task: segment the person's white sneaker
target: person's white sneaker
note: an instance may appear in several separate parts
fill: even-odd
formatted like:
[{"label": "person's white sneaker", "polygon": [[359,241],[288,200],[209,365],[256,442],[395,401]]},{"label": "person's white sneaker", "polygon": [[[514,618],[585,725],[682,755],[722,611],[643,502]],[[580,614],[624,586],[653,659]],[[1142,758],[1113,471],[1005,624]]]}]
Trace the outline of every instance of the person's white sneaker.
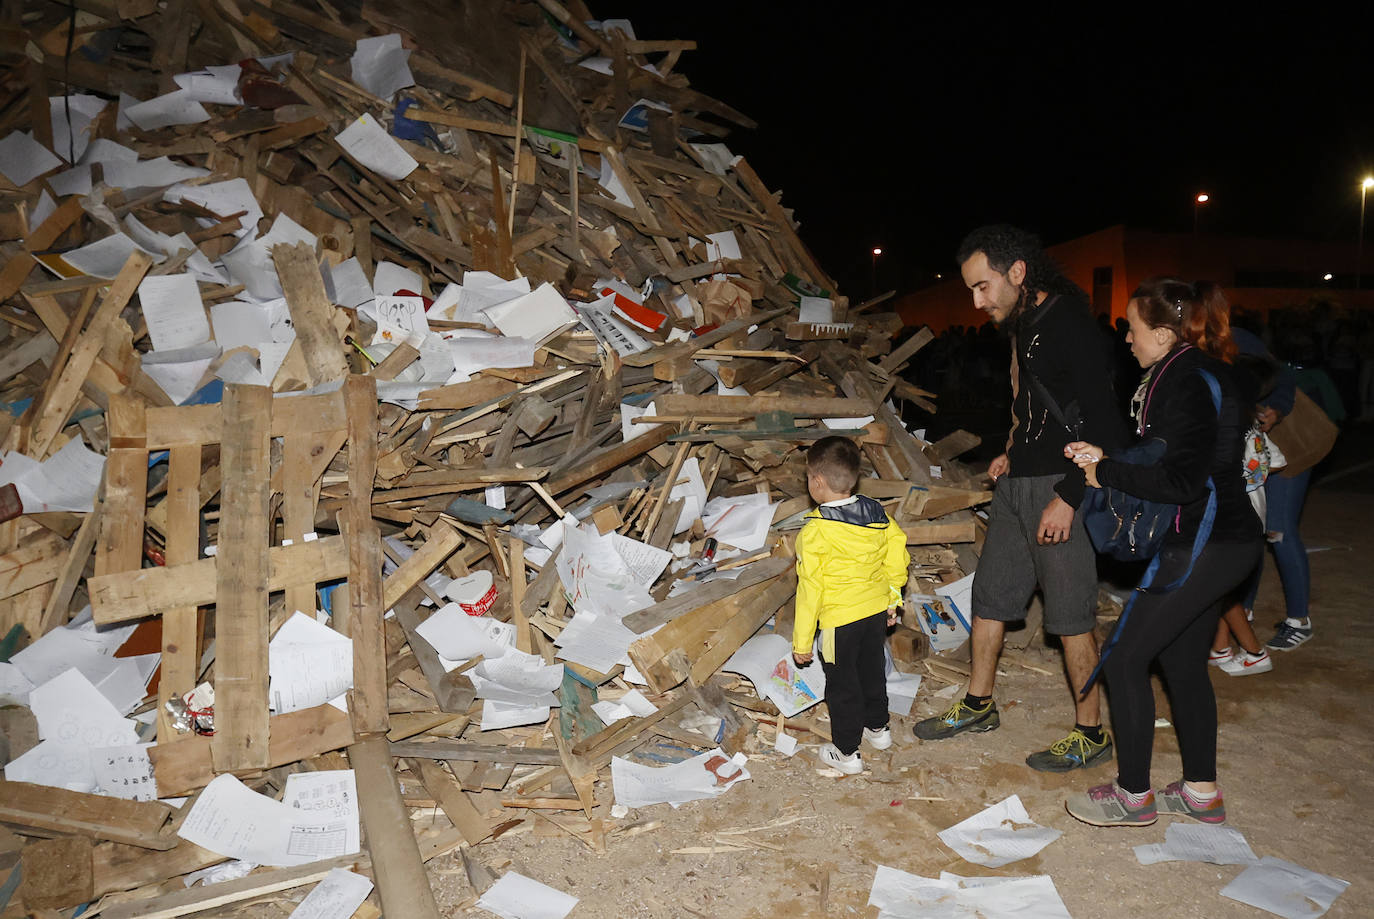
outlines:
[{"label": "person's white sneaker", "polygon": [[1242,676],[1266,673],[1273,669],[1272,659],[1267,651],[1262,651],[1258,658],[1245,652],[1237,653],[1230,659],[1219,664],[1221,670],[1232,676]]},{"label": "person's white sneaker", "polygon": [[1209,665],[1221,667],[1236,657],[1238,652],[1229,647],[1223,650],[1212,649],[1209,655]]},{"label": "person's white sneaker", "polygon": [[864,728],[862,734],[863,740],[869,744],[873,749],[881,751],[889,749],[893,743],[893,738],[889,726],[876,730]]},{"label": "person's white sneaker", "polygon": [[826,743],[820,747],[819,758],[823,765],[829,766],[847,775],[856,775],[861,773],[863,769],[862,761],[857,751],[846,756],[840,752],[833,743]]}]

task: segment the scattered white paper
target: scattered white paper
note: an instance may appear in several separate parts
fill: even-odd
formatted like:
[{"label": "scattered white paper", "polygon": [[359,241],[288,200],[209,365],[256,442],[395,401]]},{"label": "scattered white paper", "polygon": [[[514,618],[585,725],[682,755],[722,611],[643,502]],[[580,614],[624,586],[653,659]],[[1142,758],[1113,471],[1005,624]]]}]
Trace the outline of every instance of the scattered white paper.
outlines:
[{"label": "scattered white paper", "polygon": [[90,749],[81,745],[44,740],[4,766],[4,775],[7,780],[56,787],[79,792],[92,793],[96,792],[96,780],[92,765]]},{"label": "scattered white paper", "polygon": [[798,744],[797,739],[784,731],[777,733],[774,743],[774,750],[790,758],[797,752]]},{"label": "scattered white paper", "polygon": [[876,870],[868,904],[879,908],[878,919],[925,919],[930,916],[945,919],[1071,919],[1049,876],[965,878],[943,872],[939,879],[926,878],[881,865]]},{"label": "scattered white paper", "polygon": [[888,697],[889,712],[905,717],[909,715],[923,678],[918,674],[908,674],[894,669],[887,674],[886,686]]},{"label": "scattered white paper", "polygon": [[1229,884],[1220,891],[1221,895],[1289,919],[1314,919],[1324,914],[1349,885],[1347,881],[1314,872],[1292,863],[1270,856],[1260,858],[1258,864],[1249,866]]},{"label": "scattered white paper", "polygon": [[1249,846],[1241,832],[1230,827],[1172,822],[1168,825],[1165,843],[1135,846],[1135,853],[1142,866],[1175,860],[1205,862],[1222,865],[1241,864],[1256,864],[1259,860]]},{"label": "scattered white paper", "polygon": [[372,287],[356,257],[352,257],[331,267],[325,274],[326,287],[333,303],[348,308],[355,308],[372,301],[374,295]]},{"label": "scattered white paper", "polygon": [[[90,165],[82,164],[62,172],[51,175],[48,179],[48,184],[59,197],[66,197],[72,195],[88,195],[93,188]],[[35,221],[33,225],[37,226],[39,222]],[[0,153],[0,161],[4,155]]]},{"label": "scattered white paper", "polygon": [[620,409],[622,437],[623,442],[629,442],[638,436],[649,432],[654,426],[647,424],[635,424],[634,419],[647,415],[653,416],[657,414],[653,401],[643,405],[626,402],[620,402]]},{"label": "scattered white paper", "polygon": [[966,860],[989,867],[999,867],[1034,855],[1062,835],[1061,831],[1041,826],[1032,822],[1018,795],[1012,795],[1004,800],[937,834],[942,841]]},{"label": "scattered white paper", "polygon": [[66,744],[78,744],[90,749],[138,744],[136,727],[79,671],[73,668],[67,670],[31,691],[29,704],[37,723],[40,738]]},{"label": "scattered white paper", "polygon": [[484,312],[504,335],[533,339],[539,341],[577,322],[578,317],[558,291],[550,283],[545,283],[529,294],[488,308]]},{"label": "scattered white paper", "polygon": [[616,802],[631,808],[667,802],[675,807],[690,801],[718,796],[739,781],[751,777],[743,764],[748,760],[742,753],[731,758],[718,748],[672,765],[658,768],[640,765],[619,757],[612,758],[612,778]]},{"label": "scattered white paper", "polygon": [[659,710],[638,690],[629,690],[619,701],[604,700],[593,703],[592,708],[605,725],[609,725],[617,721],[638,717],[645,717]]},{"label": "scattered white paper", "polygon": [[800,300],[798,321],[804,323],[817,323],[828,324],[834,322],[833,311],[833,302],[828,298],[802,296]]},{"label": "scattered white paper", "polygon": [[0,457],[0,486],[12,483],[16,485],[26,513],[54,511],[91,512],[95,495],[103,477],[105,457],[86,449],[80,437],[75,437],[49,458],[40,463],[15,451]]},{"label": "scattered white paper", "polygon": [[485,731],[503,729],[547,722],[552,710],[550,706],[529,705],[522,703],[508,703],[488,699],[483,702],[480,730]]},{"label": "scattered white paper", "polygon": [[[144,251],[126,234],[116,233],[102,239],[61,254],[63,261],[84,275],[112,279],[119,273],[130,256],[136,251]],[[165,257],[155,252],[145,252],[156,262],[164,261]]]},{"label": "scattered white paper", "polygon": [[393,180],[402,180],[418,167],[418,162],[370,115],[365,113],[335,137],[336,142],[362,165],[381,176]]},{"label": "scattered white paper", "polygon": [[184,274],[148,276],[139,283],[138,292],[140,302],[154,350],[169,351],[204,343],[212,337],[201,298],[197,281],[191,274]]},{"label": "scattered white paper", "polygon": [[[73,162],[81,160],[90,142],[90,127],[95,118],[104,110],[109,102],[96,96],[87,94],[74,94],[49,97],[50,111],[54,152],[65,159],[74,154]],[[70,131],[67,125],[70,120]]]},{"label": "scattered white paper", "polygon": [[27,706],[30,692],[35,686],[13,662],[0,662],[0,705],[13,704]]},{"label": "scattered white paper", "polygon": [[381,261],[375,267],[372,287],[377,296],[393,296],[404,290],[414,294],[423,292],[423,279],[416,271],[388,261]]},{"label": "scattered white paper", "polygon": [[241,301],[233,301],[211,305],[210,316],[215,340],[225,352],[245,345],[256,349],[261,343],[272,341],[270,314],[263,306]]},{"label": "scattered white paper", "polygon": [[138,801],[152,801],[158,799],[154,768],[148,753],[149,743],[125,746],[99,748],[91,751],[91,761],[98,794]]},{"label": "scattered white paper", "polygon": [[[239,237],[256,232],[257,224],[264,215],[247,181],[241,177],[223,182],[198,185],[174,185],[164,193],[164,200],[171,202],[189,201],[199,205],[221,218],[242,212],[246,212],[240,219],[240,228],[236,233]],[[197,222],[203,226],[213,226],[217,221],[197,217]]]},{"label": "scattered white paper", "polygon": [[351,80],[357,85],[383,100],[389,100],[398,90],[416,84],[408,65],[410,51],[402,48],[402,37],[394,33],[387,35],[358,39],[350,63]]},{"label": "scattered white paper", "polygon": [[272,256],[272,248],[279,244],[295,245],[302,242],[312,247],[317,243],[315,236],[283,213],[277,215],[268,233],[256,239],[244,238],[240,244],[220,259],[235,282],[243,284],[250,296],[263,300],[281,299],[283,293]]},{"label": "scattered white paper", "polygon": [[376,296],[372,304],[371,310],[377,322],[377,330],[372,344],[384,341],[389,342],[420,340],[429,333],[423,299],[418,296],[392,296]]},{"label": "scattered white paper", "polygon": [[458,602],[446,604],[434,612],[416,630],[441,656],[449,660],[462,662],[480,655],[489,658],[498,657],[514,646],[515,630],[513,625],[485,616],[474,617],[466,613]]},{"label": "scattered white paper", "polygon": [[124,109],[124,114],[143,131],[151,131],[170,126],[199,123],[210,120],[209,114],[191,92],[183,89],[178,90],[137,104]]},{"label": "scattered white paper", "polygon": [[373,888],[373,882],[367,877],[336,867],[311,891],[291,913],[289,919],[349,919],[363,903]]},{"label": "scattered white paper", "polygon": [[0,141],[0,171],[14,186],[23,187],[34,179],[62,165],[62,160],[33,138],[32,133],[15,130]]},{"label": "scattered white paper", "polygon": [[77,669],[94,685],[103,680],[117,664],[114,655],[135,629],[136,625],[123,626],[97,630],[90,618],[90,610],[87,606],[72,623],[51,630],[32,642],[29,646],[14,654],[11,661],[29,681],[36,685],[44,683],[73,668]]},{"label": "scattered white paper", "polygon": [[269,695],[273,710],[278,714],[309,708],[337,700],[353,687],[353,649],[351,639],[318,622],[311,616],[297,611],[283,624],[269,644]]},{"label": "scattered white paper", "polygon": [[[203,176],[209,175],[209,170],[199,167],[184,166],[164,156],[144,161],[112,161],[103,165],[104,183],[112,188],[121,189],[156,188],[169,186]],[[89,171],[87,181],[89,187]]]},{"label": "scattered white paper", "polygon": [[739,551],[731,552],[722,549],[717,552],[717,560],[722,561],[733,556],[751,553],[764,547],[772,521],[774,506],[765,494],[755,493],[736,497],[722,497],[710,500],[702,510],[702,522],[707,533],[715,537],[722,546],[732,546]]},{"label": "scattered white paper", "polygon": [[443,344],[454,366],[454,382],[464,382],[480,370],[496,368],[518,368],[532,366],[539,343],[532,339],[520,337],[492,336],[480,334],[445,339]]},{"label": "scattered white paper", "polygon": [[178,831],[180,837],[219,854],[277,867],[293,866],[352,853],[347,848],[348,828],[345,822],[327,813],[303,811],[251,791],[232,775],[224,774],[216,777],[203,791]]},{"label": "scattered white paper", "polygon": [[546,885],[513,871],[508,871],[477,900],[478,906],[505,919],[564,919],[578,903],[578,899]]},{"label": "scattered white paper", "polygon": [[355,773],[350,769],[290,774],[281,800],[295,810],[333,819],[342,823],[346,830],[345,844],[348,851],[359,851],[361,836]]},{"label": "scattered white paper", "polygon": [[242,70],[237,64],[218,66],[210,66],[203,70],[174,75],[173,80],[186,94],[188,98],[198,102],[227,105],[242,105],[242,99],[238,90],[238,83]]},{"label": "scattered white paper", "polygon": [[722,666],[723,670],[741,674],[750,680],[759,696],[773,701],[784,716],[791,717],[822,701],[825,690],[825,675],[819,660],[815,659],[804,668],[797,668],[792,659],[792,641],[777,633],[765,633],[751,637]]},{"label": "scattered white paper", "polygon": [[697,456],[687,458],[683,465],[678,479],[685,478],[689,481],[673,486],[669,495],[670,500],[682,499],[684,503],[674,529],[674,534],[682,533],[701,517],[702,508],[707,504],[707,492]]}]

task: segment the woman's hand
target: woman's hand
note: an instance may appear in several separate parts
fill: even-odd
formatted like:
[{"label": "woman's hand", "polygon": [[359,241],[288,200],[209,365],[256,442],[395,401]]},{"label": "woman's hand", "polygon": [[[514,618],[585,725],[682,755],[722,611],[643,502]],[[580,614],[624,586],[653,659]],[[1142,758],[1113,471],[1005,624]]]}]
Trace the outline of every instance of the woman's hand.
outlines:
[{"label": "woman's hand", "polygon": [[1066,457],[1070,459],[1084,471],[1086,483],[1091,487],[1100,488],[1096,473],[1096,464],[1106,457],[1101,448],[1086,442],[1079,441],[1067,444],[1064,451]]},{"label": "woman's hand", "polygon": [[1271,406],[1259,406],[1256,412],[1257,427],[1261,432],[1268,433],[1284,416]]}]

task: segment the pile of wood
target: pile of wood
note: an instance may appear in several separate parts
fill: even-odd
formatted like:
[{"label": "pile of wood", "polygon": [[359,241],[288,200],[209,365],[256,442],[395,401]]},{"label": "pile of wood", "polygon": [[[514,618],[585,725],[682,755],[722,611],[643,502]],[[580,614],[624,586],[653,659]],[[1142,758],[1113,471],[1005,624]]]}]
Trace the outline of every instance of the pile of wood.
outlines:
[{"label": "pile of wood", "polygon": [[[925,329],[897,343],[900,321],[869,303],[851,308],[802,245],[791,217],[743,159],[715,156],[708,144],[750,119],[692,89],[674,67],[693,42],[638,40],[615,28],[592,29],[581,3],[351,4],[239,0],[82,0],[5,17],[0,139],[20,130],[64,159],[63,123],[48,100],[68,88],[108,100],[86,133],[202,172],[188,186],[245,179],[264,215],[260,227],[156,188],[110,189],[96,165],[90,192],[57,194],[55,166],[22,185],[0,184],[0,435],[5,459],[48,460],[75,438],[105,458],[101,489],[89,512],[24,509],[16,489],[0,490],[0,624],[8,634],[3,657],[78,618],[88,605],[97,626],[140,623],[136,636],[162,658],[145,704],[157,798],[192,796],[182,807],[18,782],[0,782],[0,821],[17,830],[0,841],[0,900],[17,861],[24,881],[4,916],[100,901],[104,916],[182,915],[312,883],[331,866],[349,865],[374,877],[387,916],[437,916],[423,863],[535,822],[602,852],[627,833],[609,817],[608,763],[656,736],[710,750],[717,743],[678,724],[692,706],[721,719],[726,752],[748,748],[756,720],[776,721],[777,710],[719,667],[774,615],[785,635],[794,585],[789,534],[807,507],[803,447],[829,431],[819,419],[854,419],[869,467],[860,489],[884,502],[909,536],[916,593],[971,572],[979,530],[972,508],[991,497],[955,458],[978,442],[964,431],[928,444],[902,426],[893,399],[934,412],[933,398],[901,377],[930,335]],[[629,653],[658,712],[604,726],[589,705],[629,690],[619,666],[603,673],[570,663],[549,723],[485,733],[467,665],[451,671],[416,630],[442,598],[435,583],[490,571],[499,596],[489,615],[514,625],[516,648],[557,661],[556,639],[575,613],[552,557],[530,538],[567,517],[699,560],[707,535],[701,524],[675,534],[683,500],[670,496],[687,461],[695,460],[710,498],[765,492],[777,506],[767,546],[720,562],[742,576],[672,590],[692,569],[671,564],[650,588],[656,603],[625,620],[640,637]],[[330,271],[353,258],[369,280],[384,261],[418,273],[425,298],[477,271],[549,285],[579,309],[612,278],[665,320],[638,349],[616,350],[580,324],[539,340],[530,366],[492,368],[385,401],[378,393],[420,362],[423,342],[398,341],[383,361],[368,359],[378,320],[365,308],[331,299]],[[294,336],[269,385],[216,384],[244,349],[215,354],[178,406],[147,372],[151,322],[137,295],[147,278],[182,274],[197,256],[211,263],[285,216],[316,241],[269,249]],[[226,859],[175,834],[198,793],[222,773],[276,796],[292,772],[354,769],[367,853],[182,891],[181,876]],[[328,705],[271,715],[267,641],[294,612],[315,613],[327,593],[330,625],[353,641],[353,682],[346,713]],[[293,59],[242,67],[242,105],[204,104],[210,120],[145,130],[116,124],[119,94],[145,100],[177,89],[173,75],[292,51]],[[349,60],[361,38],[402,34],[416,81],[404,116],[352,80]],[[167,237],[189,236],[193,250],[130,254],[110,278],[81,273],[59,258],[125,228],[128,217]],[[364,114],[416,139],[396,141],[418,164],[401,180],[379,176],[334,140]],[[215,686],[213,736],[180,730],[169,706],[204,682]],[[26,710],[0,709],[11,761],[38,742]],[[246,297],[243,284],[197,282],[206,308]],[[574,151],[537,155],[526,128],[557,132]],[[830,322],[800,322],[799,296],[831,301]],[[894,641],[902,661],[924,656],[918,632],[905,627]],[[654,100],[638,130],[621,124],[638,99]],[[711,251],[705,240],[729,230],[739,252]],[[621,405],[654,406],[622,433]],[[815,712],[788,725],[827,739]],[[475,325],[430,316],[430,335]]]}]

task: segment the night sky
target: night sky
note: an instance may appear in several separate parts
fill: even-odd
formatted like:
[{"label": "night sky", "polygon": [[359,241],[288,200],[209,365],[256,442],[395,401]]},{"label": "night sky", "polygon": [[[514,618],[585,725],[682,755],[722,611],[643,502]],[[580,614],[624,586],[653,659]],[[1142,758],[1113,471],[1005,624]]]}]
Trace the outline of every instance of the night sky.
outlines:
[{"label": "night sky", "polygon": [[1199,214],[1202,233],[1342,240],[1355,244],[1360,204],[1359,179],[1374,167],[1374,15],[1267,17],[1252,7],[1229,17],[1193,11],[1180,20],[1139,4],[1140,22],[1119,23],[1119,8],[1101,7],[1096,19],[1047,18],[1046,4],[1025,5],[1025,15],[942,3],[793,3],[660,0],[650,4],[592,4],[598,16],[631,18],[640,39],[694,39],[700,49],[684,53],[678,68],[695,86],[759,121],[757,131],[736,131],[725,143],[746,157],[801,221],[802,237],[851,298],[869,293],[872,246],[879,245],[878,289],[914,290],[955,269],[952,252],[965,231],[982,223],[1005,220],[1036,231],[1050,245],[1119,223],[1163,231],[1191,232],[1194,194],[1206,190],[1213,199]]}]

